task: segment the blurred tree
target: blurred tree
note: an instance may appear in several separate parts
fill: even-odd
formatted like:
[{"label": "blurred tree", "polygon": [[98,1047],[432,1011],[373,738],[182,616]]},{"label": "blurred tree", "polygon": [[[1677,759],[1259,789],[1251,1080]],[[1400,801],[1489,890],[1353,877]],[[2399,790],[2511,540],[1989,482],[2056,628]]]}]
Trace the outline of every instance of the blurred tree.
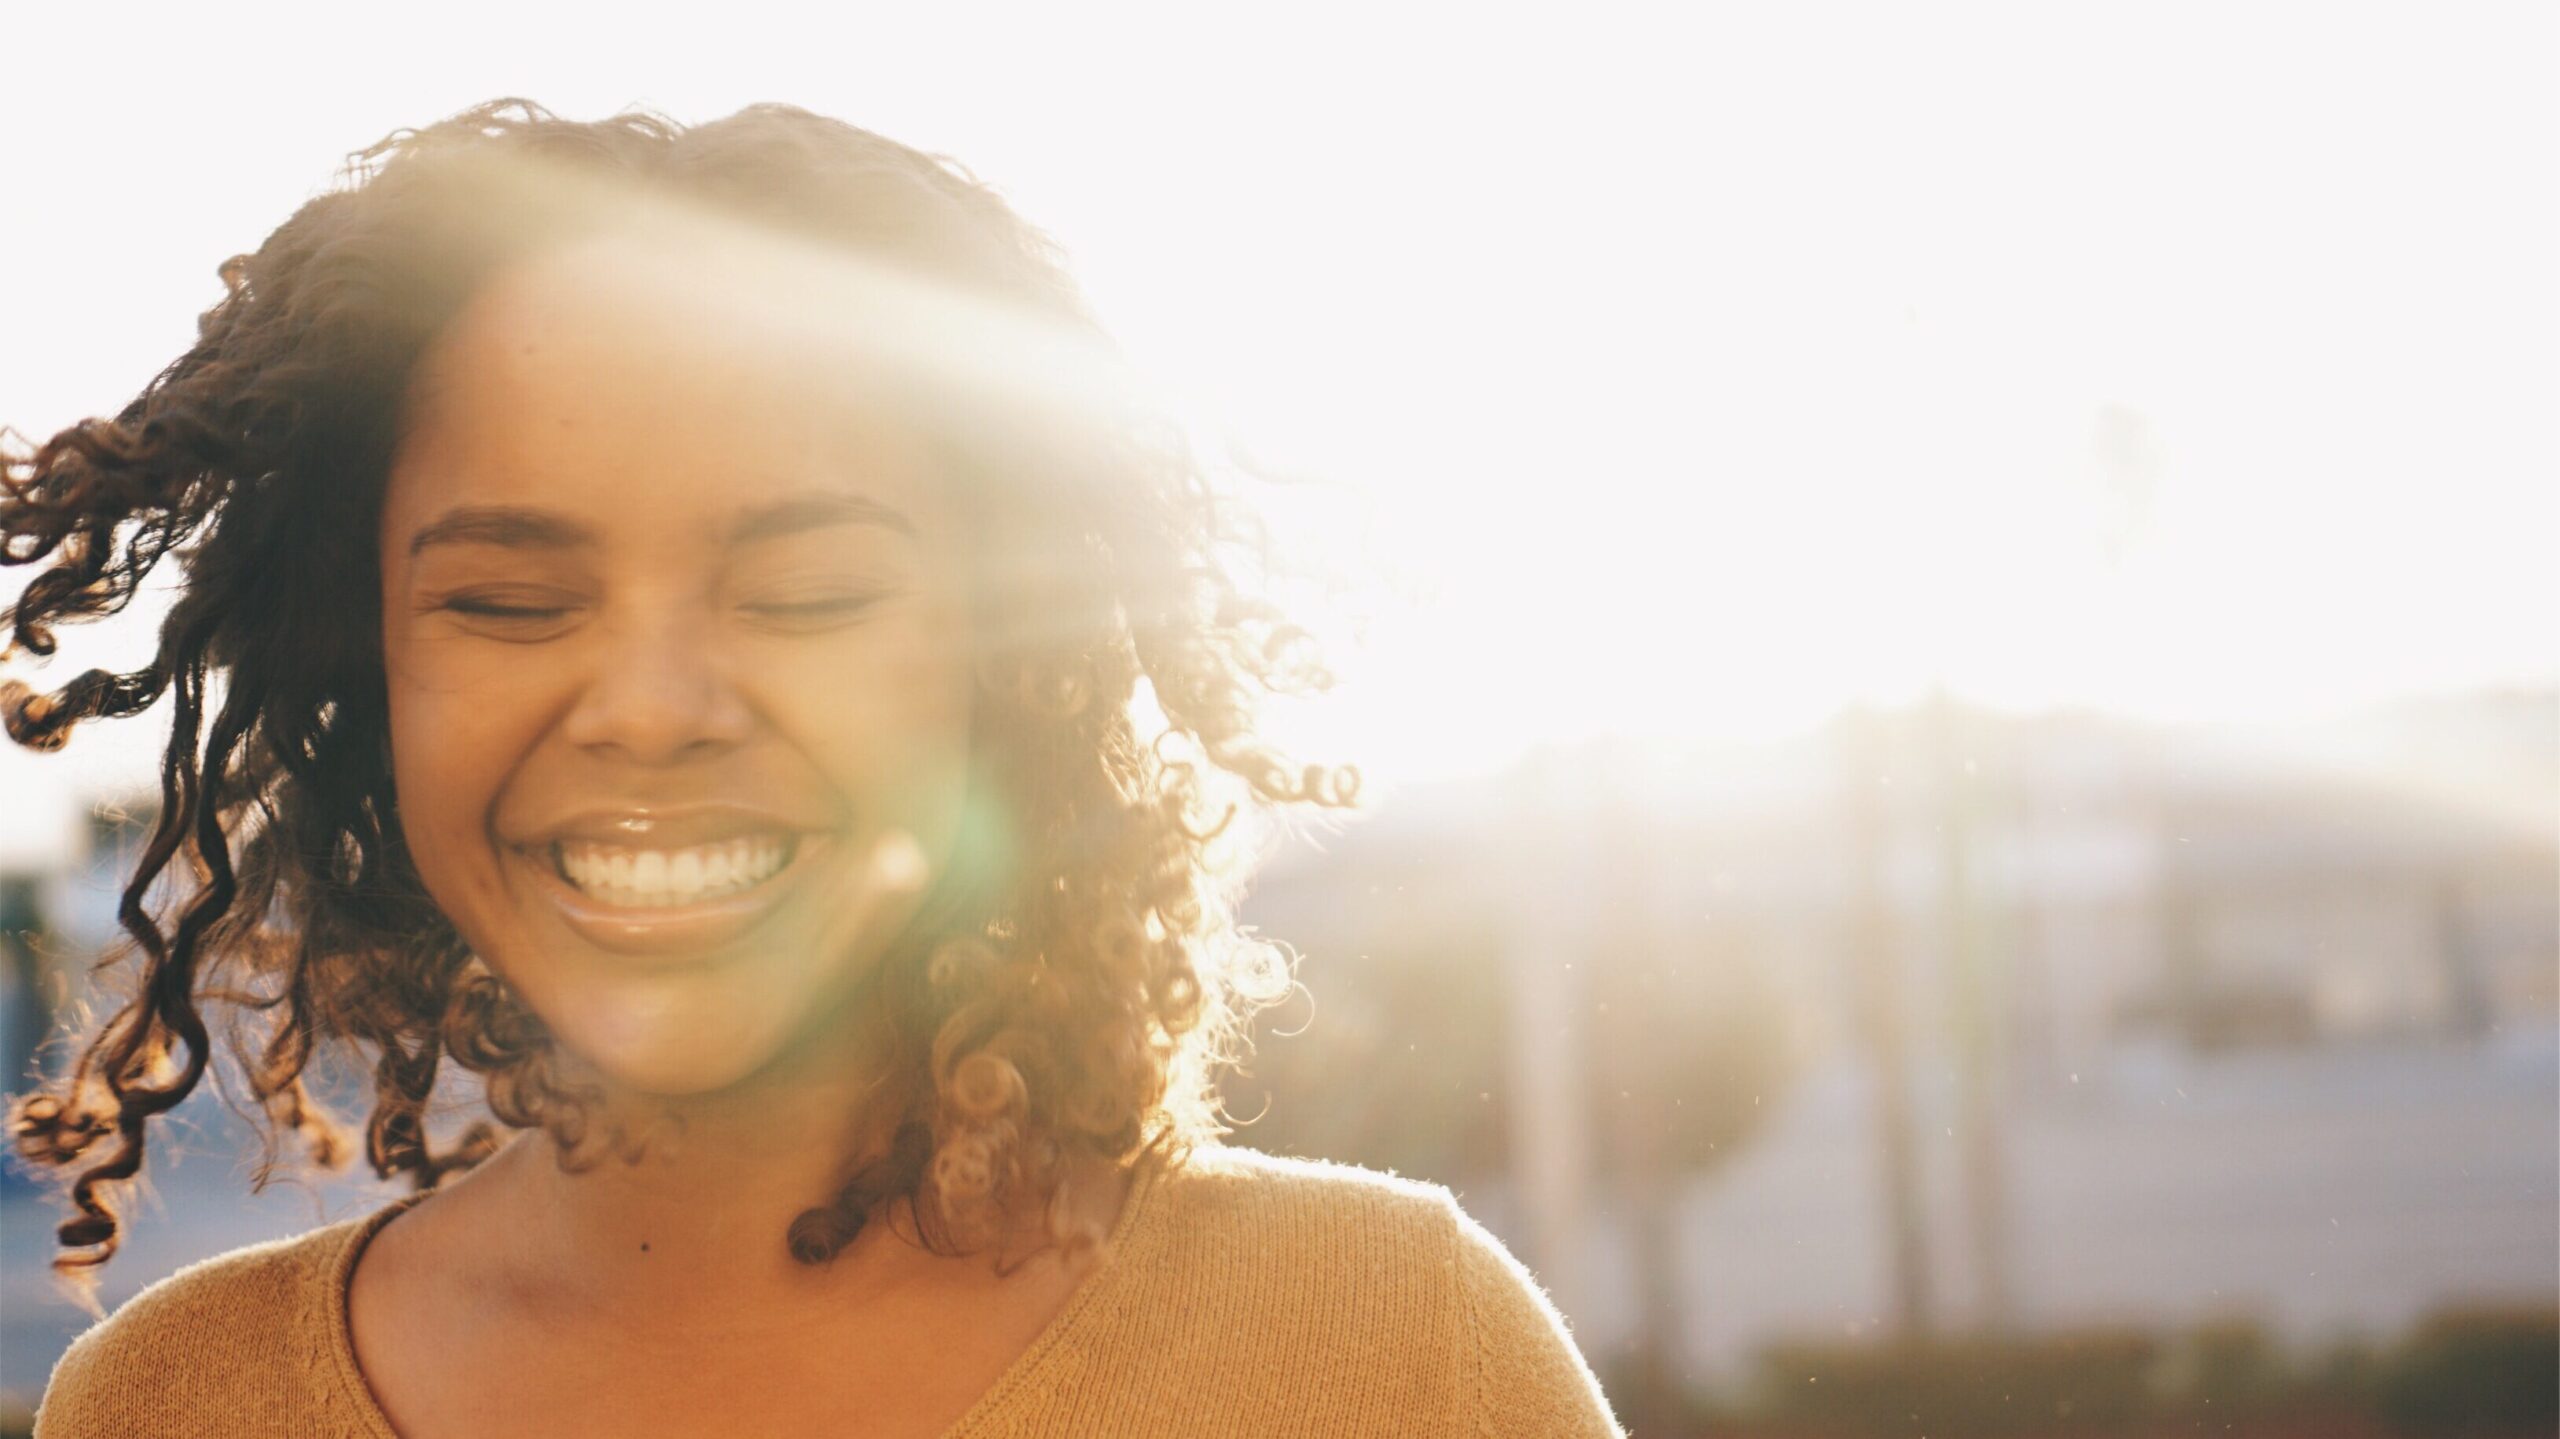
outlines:
[{"label": "blurred tree", "polygon": [[1498,952],[1492,931],[1413,934],[1382,918],[1351,949],[1348,940],[1310,951],[1299,970],[1307,991],[1258,1024],[1255,1053],[1223,1087],[1228,1109],[1241,1123],[1233,1141],[1275,1153],[1339,1160],[1460,1187],[1468,1180],[1500,1173],[1508,1163],[1507,1110],[1500,1080],[1505,1003]]},{"label": "blurred tree", "polygon": [[1630,906],[1611,946],[1591,966],[1590,1070],[1599,1169],[1629,1215],[1638,1298],[1638,1331],[1628,1390],[1618,1398],[1633,1433],[1675,1432],[1688,1398],[1679,1355],[1685,1324],[1679,1261],[1679,1197],[1696,1179],[1740,1153],[1774,1114],[1793,1071],[1792,1012],[1749,928],[1731,917],[1677,919],[1678,906],[1656,897]]},{"label": "blurred tree", "polygon": [[2560,1433],[2560,1317],[2545,1305],[2446,1308],[2428,1315],[2392,1350],[2378,1377],[2376,1401],[2385,1420],[2405,1432],[2432,1435],[2504,1436]]},{"label": "blurred tree", "polygon": [[[1713,868],[1674,832],[1680,818],[1659,812],[1648,784],[1630,784],[1585,800],[1569,831],[1551,831],[1557,817],[1494,826],[1453,843],[1348,843],[1317,865],[1258,890],[1246,914],[1301,947],[1305,995],[1264,1019],[1247,1070],[1224,1085],[1230,1112],[1248,1119],[1235,1140],[1274,1152],[1350,1161],[1452,1185],[1504,1173],[1514,1165],[1510,1049],[1516,1027],[1557,1017],[1523,1012],[1507,950],[1525,923],[1552,929],[1553,962],[1573,976],[1584,1090],[1571,1109],[1583,1118],[1595,1175],[1632,1227],[1641,1315],[1639,1347],[1617,1400],[1636,1433],[1680,1423],[1677,1197],[1691,1179],[1738,1153],[1776,1110],[1791,1069],[1792,1010],[1766,964],[1765,946],[1738,917],[1710,915],[1690,892]],[[1527,843],[1552,862],[1553,834],[1570,832],[1579,879],[1523,888],[1508,848]]]},{"label": "blurred tree", "polygon": [[48,939],[40,907],[38,881],[31,875],[0,876],[0,1094],[13,1093],[28,1082],[39,1049],[53,1025],[52,996],[43,949]]}]

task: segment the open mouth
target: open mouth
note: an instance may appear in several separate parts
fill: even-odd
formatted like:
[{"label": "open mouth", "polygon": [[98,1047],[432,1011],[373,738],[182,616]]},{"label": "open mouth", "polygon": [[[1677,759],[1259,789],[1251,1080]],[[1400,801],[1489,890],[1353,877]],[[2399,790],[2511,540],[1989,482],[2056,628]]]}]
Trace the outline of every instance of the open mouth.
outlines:
[{"label": "open mouth", "polygon": [[679,848],[630,847],[577,840],[554,842],[547,851],[555,874],[577,892],[609,907],[634,909],[676,908],[748,894],[767,884],[790,866],[799,849],[799,836],[785,831]]}]

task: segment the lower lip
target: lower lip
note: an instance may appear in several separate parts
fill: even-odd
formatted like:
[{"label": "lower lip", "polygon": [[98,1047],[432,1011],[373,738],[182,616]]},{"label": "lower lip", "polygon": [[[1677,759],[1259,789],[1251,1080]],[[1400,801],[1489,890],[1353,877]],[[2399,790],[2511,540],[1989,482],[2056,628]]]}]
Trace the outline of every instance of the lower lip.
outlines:
[{"label": "lower lip", "polygon": [[611,905],[576,888],[557,872],[548,845],[539,850],[516,850],[517,856],[537,874],[545,894],[569,929],[587,942],[612,953],[641,958],[697,958],[745,935],[770,915],[813,862],[825,843],[820,835],[804,833],[798,836],[794,855],[784,867],[746,891],[681,905],[645,908]]}]

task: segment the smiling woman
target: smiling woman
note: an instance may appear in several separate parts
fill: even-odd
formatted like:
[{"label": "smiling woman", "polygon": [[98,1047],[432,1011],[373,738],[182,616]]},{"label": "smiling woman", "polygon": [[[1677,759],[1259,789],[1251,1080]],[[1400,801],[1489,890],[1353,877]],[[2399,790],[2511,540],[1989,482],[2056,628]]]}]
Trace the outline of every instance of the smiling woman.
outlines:
[{"label": "smiling woman", "polygon": [[[505,101],[384,141],[224,275],[198,342],[113,419],[84,422],[7,461],[0,560],[41,567],[6,616],[16,647],[52,654],[58,625],[116,612],[172,552],[187,573],[150,666],[0,690],[9,735],[46,749],[81,723],[175,702],[158,827],[125,894],[132,996],[80,1043],[72,1071],[12,1109],[19,1154],[66,1176],[63,1273],[78,1281],[113,1256],[154,1120],[223,1072],[316,1164],[341,1164],[351,1145],[305,1087],[322,1050],[358,1055],[374,1076],[365,1158],[419,1192],[372,1214],[203,1264],[152,1287],[85,1335],[59,1365],[39,1418],[43,1434],[850,1432],[872,1434],[1611,1433],[1608,1407],[1535,1281],[1440,1188],[1221,1145],[1213,1082],[1253,1013],[1289,987],[1286,956],[1227,917],[1256,826],[1281,806],[1349,804],[1351,772],[1296,764],[1256,736],[1257,698],[1324,685],[1303,633],[1256,595],[1248,522],[1150,415],[1041,238],[957,167],[806,111],[764,105],[695,129],[636,114],[584,125]],[[431,1135],[428,1103],[449,1063],[480,1077],[490,1118]]]},{"label": "smiling woman", "polygon": [[628,1089],[656,1095],[718,1091],[757,1073],[800,1036],[802,1067],[851,1072],[863,1037],[839,1018],[852,985],[922,897],[907,882],[949,869],[968,799],[973,689],[972,566],[959,515],[916,438],[877,418],[846,423],[847,397],[796,380],[807,357],[749,310],[725,317],[692,298],[682,268],[644,244],[615,239],[557,250],[489,283],[429,349],[383,505],[381,564],[393,779],[411,860],[450,918],[561,1044]]}]

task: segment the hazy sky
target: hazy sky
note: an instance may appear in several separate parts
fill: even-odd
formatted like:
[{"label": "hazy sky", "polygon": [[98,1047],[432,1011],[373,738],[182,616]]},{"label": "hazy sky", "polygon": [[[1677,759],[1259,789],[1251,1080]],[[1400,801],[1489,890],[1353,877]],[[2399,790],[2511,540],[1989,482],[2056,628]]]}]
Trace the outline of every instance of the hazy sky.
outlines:
[{"label": "hazy sky", "polygon": [[473,3],[427,7],[10,7],[0,22],[0,168],[14,188],[0,240],[0,419],[30,433],[118,405],[186,343],[222,256],[251,247],[362,143],[501,93],[584,118],[640,102],[693,121],[763,98],[795,101],[963,160],[1063,241],[1102,313],[1145,362],[1228,420],[1259,454],[1340,482],[1312,511],[1407,605],[1384,609],[1327,738],[1393,774],[1485,764],[1537,738],[1629,729],[1743,737],[1815,719],[1848,697],[1903,698],[1936,679],[2003,705],[2087,703],[2158,716],[2282,717],[2414,688],[2560,673],[2560,103],[2551,5],[1604,6],[1540,20],[1485,6],[554,7]]}]

